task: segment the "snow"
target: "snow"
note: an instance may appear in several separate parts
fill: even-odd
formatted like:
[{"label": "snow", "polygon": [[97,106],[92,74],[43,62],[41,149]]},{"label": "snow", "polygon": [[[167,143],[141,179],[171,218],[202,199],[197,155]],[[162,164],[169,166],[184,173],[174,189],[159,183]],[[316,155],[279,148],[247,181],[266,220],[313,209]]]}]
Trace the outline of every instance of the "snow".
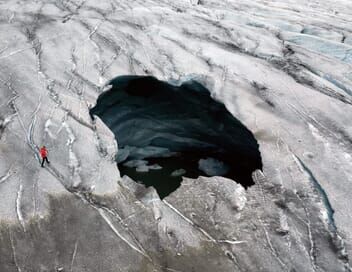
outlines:
[{"label": "snow", "polygon": [[[77,1],[21,1],[9,0],[0,2],[0,177],[1,271],[49,271],[63,267],[65,271],[242,271],[351,271],[352,237],[352,208],[350,195],[352,188],[351,156],[352,152],[352,99],[351,48],[352,44],[351,1],[258,0],[250,1],[180,0],[164,1]],[[154,189],[120,177],[115,158],[122,163],[127,157],[139,161],[151,156],[171,155],[167,149],[126,145],[119,151],[119,140],[100,118],[90,119],[89,110],[103,91],[107,90],[106,82],[120,75],[151,75],[161,80],[177,84],[192,79],[198,80],[212,92],[211,96],[224,104],[229,112],[249,129],[258,141],[264,168],[252,174],[256,184],[245,190],[236,181],[219,177],[184,179],[180,187],[164,200],[160,200]],[[48,145],[50,165],[42,170],[38,158],[38,146]],[[144,144],[143,134],[129,136]],[[158,167],[154,165],[141,164],[142,170]],[[122,129],[133,131],[133,121]],[[158,134],[177,141],[173,134]],[[331,228],[332,219],[337,228]]]}]

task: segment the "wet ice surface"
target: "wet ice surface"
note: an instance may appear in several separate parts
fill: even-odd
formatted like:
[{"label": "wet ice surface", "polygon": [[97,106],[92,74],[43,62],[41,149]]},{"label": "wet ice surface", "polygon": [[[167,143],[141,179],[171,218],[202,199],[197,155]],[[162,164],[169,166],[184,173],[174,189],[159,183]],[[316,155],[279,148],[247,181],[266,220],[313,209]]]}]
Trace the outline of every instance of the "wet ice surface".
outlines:
[{"label": "wet ice surface", "polygon": [[[137,271],[351,271],[349,258],[352,248],[352,208],[350,195],[352,180],[352,123],[352,83],[351,60],[352,34],[351,1],[281,1],[277,0],[233,1],[151,1],[77,1],[8,1],[0,2],[0,191],[2,198],[0,205],[0,271]],[[184,180],[179,188],[161,201],[152,186],[147,188],[126,177],[121,179],[116,164],[116,154],[127,156],[130,150],[120,153],[112,131],[98,118],[92,122],[88,110],[94,106],[107,81],[118,75],[151,75],[163,81],[174,82],[196,80],[212,92],[212,96],[224,104],[230,113],[252,132],[259,144],[264,168],[253,173],[254,184],[246,190],[233,180],[220,177],[205,177]],[[41,169],[38,159],[38,147],[43,144],[48,147],[51,166]],[[164,149],[151,149],[147,152],[164,153]],[[185,172],[180,169],[175,170],[174,175]]]},{"label": "wet ice surface", "polygon": [[184,177],[195,178],[201,175],[208,176],[222,176],[234,179],[245,187],[253,185],[252,174],[256,169],[262,169],[262,164],[258,144],[253,135],[241,122],[231,115],[222,103],[211,97],[211,92],[196,81],[189,81],[171,84],[160,81],[152,77],[122,76],[110,81],[111,89],[100,96],[95,107],[90,112],[93,119],[95,114],[100,117],[114,133],[119,146],[117,160],[121,175],[127,175],[135,180],[154,187],[162,198],[166,196],[178,188],[182,180],[182,176],[176,177],[170,174],[181,168],[185,170]]}]

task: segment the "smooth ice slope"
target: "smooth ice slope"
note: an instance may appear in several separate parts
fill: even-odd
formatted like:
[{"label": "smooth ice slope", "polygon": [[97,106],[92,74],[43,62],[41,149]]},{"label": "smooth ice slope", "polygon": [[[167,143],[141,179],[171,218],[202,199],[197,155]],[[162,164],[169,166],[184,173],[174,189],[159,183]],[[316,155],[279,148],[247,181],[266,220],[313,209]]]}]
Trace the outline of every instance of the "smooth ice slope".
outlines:
[{"label": "smooth ice slope", "polygon": [[[350,258],[352,251],[352,207],[351,202],[352,180],[352,69],[350,60],[352,44],[352,1],[261,0],[247,1],[182,0],[162,1],[31,0],[21,1],[9,0],[0,3],[0,271],[51,271],[60,270],[77,272],[156,271],[279,271],[351,271]],[[149,75],[168,82],[198,81],[211,92],[211,96],[223,103],[231,114],[252,132],[259,145],[263,168],[253,173],[254,185],[247,190],[231,179],[219,177],[184,179],[180,187],[161,201],[153,187],[147,188],[127,178],[121,178],[115,160],[118,149],[113,132],[98,118],[92,121],[88,110],[95,105],[107,82],[118,75]],[[43,144],[48,147],[51,166],[41,169],[38,159],[38,147]]]}]

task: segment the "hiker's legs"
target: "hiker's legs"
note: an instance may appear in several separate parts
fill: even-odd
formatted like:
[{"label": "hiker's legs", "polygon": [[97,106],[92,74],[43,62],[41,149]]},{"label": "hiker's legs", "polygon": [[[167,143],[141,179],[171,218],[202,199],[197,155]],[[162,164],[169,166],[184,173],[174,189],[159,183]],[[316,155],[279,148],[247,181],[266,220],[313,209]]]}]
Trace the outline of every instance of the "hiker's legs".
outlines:
[{"label": "hiker's legs", "polygon": [[49,164],[51,163],[49,162],[47,157],[43,157],[42,160],[41,166],[44,167],[44,163],[45,161]]}]

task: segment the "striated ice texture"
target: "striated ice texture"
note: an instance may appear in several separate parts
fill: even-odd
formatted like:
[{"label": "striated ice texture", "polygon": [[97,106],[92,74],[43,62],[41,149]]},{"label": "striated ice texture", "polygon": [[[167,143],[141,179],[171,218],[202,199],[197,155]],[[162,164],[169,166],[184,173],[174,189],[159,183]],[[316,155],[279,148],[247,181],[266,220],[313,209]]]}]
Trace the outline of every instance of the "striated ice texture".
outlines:
[{"label": "striated ice texture", "polygon": [[[352,236],[352,207],[351,202],[352,180],[352,71],[351,67],[352,33],[352,3],[347,0],[284,0],[223,1],[207,0],[142,1],[50,0],[7,0],[0,3],[0,271],[67,271],[78,272],[201,271],[252,271],[351,272]],[[168,148],[140,146],[122,144],[108,125],[97,116],[93,120],[88,112],[98,103],[98,97],[109,90],[108,82],[121,75],[151,76],[176,87],[185,82],[197,82],[210,91],[209,99],[220,102],[231,115],[252,133],[258,144],[263,167],[252,174],[254,185],[246,189],[233,178],[211,177],[185,178],[173,192],[161,200],[155,189],[136,182],[127,176],[121,177],[119,170],[131,153],[137,161],[146,156],[170,156]],[[49,149],[50,166],[40,167],[38,148],[44,144]],[[148,176],[170,168],[150,169],[155,163],[148,157]],[[198,157],[193,168],[176,167],[188,172],[198,168]],[[139,128],[133,136],[140,141]],[[184,99],[193,99],[185,94]]]}]

